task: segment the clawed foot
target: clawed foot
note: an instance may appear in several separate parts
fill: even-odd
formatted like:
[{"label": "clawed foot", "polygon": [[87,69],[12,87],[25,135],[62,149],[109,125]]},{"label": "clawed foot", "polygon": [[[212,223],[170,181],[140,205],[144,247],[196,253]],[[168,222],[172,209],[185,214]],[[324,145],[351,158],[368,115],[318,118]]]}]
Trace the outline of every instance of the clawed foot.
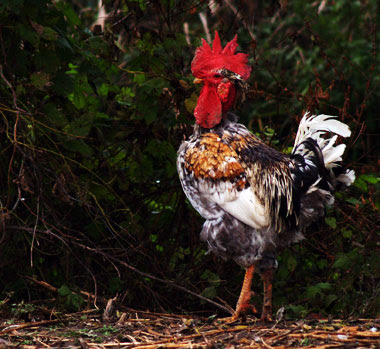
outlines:
[{"label": "clawed foot", "polygon": [[232,323],[236,321],[240,318],[243,318],[243,320],[246,316],[246,314],[251,314],[249,313],[256,314],[257,312],[256,307],[253,305],[246,302],[247,303],[240,304],[240,306],[231,317],[229,317],[218,319],[218,321],[222,322],[227,324]]},{"label": "clawed foot", "polygon": [[[249,302],[253,294],[251,290],[251,285],[252,279],[254,272],[254,266],[250,266],[250,267],[246,269],[246,272],[242,288],[237,304],[235,312],[231,317],[225,318],[218,320],[225,323],[231,323],[236,321],[240,317],[244,318],[246,313],[257,313],[256,308],[251,304]],[[264,298],[263,303],[262,314],[260,320],[262,322],[272,322],[272,283],[274,271],[273,267],[268,269],[264,270],[261,274],[264,284]]]},{"label": "clawed foot", "polygon": [[[252,305],[249,304],[245,306],[244,311],[241,310],[239,313],[235,312],[232,316],[218,319],[218,321],[223,323],[228,324],[235,322],[240,318],[245,319],[246,315],[246,314],[251,313],[255,314],[257,313],[256,308]],[[269,323],[273,322],[273,319],[271,314],[267,312],[263,312],[259,320],[260,322]]]},{"label": "clawed foot", "polygon": [[237,313],[234,313],[231,317],[221,318],[216,321],[221,322],[226,324],[229,324],[234,322],[238,320],[239,316]]}]

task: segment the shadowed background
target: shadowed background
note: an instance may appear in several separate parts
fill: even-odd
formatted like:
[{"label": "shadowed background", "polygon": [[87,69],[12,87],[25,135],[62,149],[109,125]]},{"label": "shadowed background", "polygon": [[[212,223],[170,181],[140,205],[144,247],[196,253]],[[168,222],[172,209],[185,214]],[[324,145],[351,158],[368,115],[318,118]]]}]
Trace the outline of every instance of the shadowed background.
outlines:
[{"label": "shadowed background", "polygon": [[[336,115],[353,129],[344,163],[356,171],[358,178],[349,191],[338,195],[335,206],[328,210],[326,220],[308,229],[306,241],[285,251],[280,258],[274,286],[274,308],[285,306],[287,316],[304,316],[314,313],[321,314],[375,316],[380,314],[380,247],[379,120],[379,6],[377,1],[274,1],[104,1],[103,6],[95,1],[3,1],[0,5],[0,203],[0,300],[9,299],[13,302],[47,299],[57,295],[29,280],[45,281],[58,288],[57,306],[73,310],[87,306],[88,298],[73,292],[81,290],[106,298],[118,296],[121,303],[133,308],[155,311],[196,312],[210,316],[226,304],[234,305],[244,271],[236,265],[205,254],[206,246],[198,241],[202,220],[185,199],[175,169],[176,150],[182,139],[192,131],[193,111],[200,87],[192,84],[190,62],[202,37],[209,41],[217,29],[224,44],[238,34],[239,49],[249,55],[253,70],[249,81],[251,88],[244,102],[237,105],[240,121],[274,148],[290,153],[299,120],[305,111]],[[202,296],[222,305],[209,304]]]}]

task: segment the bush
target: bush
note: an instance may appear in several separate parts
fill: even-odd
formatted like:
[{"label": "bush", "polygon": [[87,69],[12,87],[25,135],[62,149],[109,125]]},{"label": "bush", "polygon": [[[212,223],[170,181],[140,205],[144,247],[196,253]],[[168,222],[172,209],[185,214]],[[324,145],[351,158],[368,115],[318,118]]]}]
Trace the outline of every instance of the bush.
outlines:
[{"label": "bush", "polygon": [[[282,254],[275,284],[275,303],[287,306],[298,315],[313,311],[347,315],[352,313],[373,316],[380,313],[379,208],[378,160],[375,153],[378,111],[379,85],[377,5],[375,1],[356,2],[336,1],[332,4],[325,2],[243,2],[215,3],[212,8],[204,1],[105,1],[104,13],[94,0],[70,2],[42,0],[36,1],[3,1],[0,5],[0,68],[1,160],[0,214],[2,233],[0,237],[2,293],[13,291],[15,299],[42,298],[46,296],[40,288],[30,287],[25,275],[44,280],[63,290],[82,289],[107,297],[121,292],[123,301],[138,308],[215,311],[216,307],[172,286],[177,283],[190,291],[212,298],[220,297],[234,305],[243,274],[235,264],[204,255],[205,247],[198,238],[202,220],[185,200],[175,169],[176,150],[184,136],[192,132],[192,112],[199,91],[193,86],[190,64],[195,49],[206,34],[198,15],[206,17],[209,32],[218,29],[224,42],[238,33],[241,50],[250,54],[253,71],[250,81],[252,88],[245,103],[237,107],[242,122],[274,146],[285,151],[291,144],[298,121],[304,110],[337,114],[354,129],[345,163],[356,170],[359,176],[353,188],[338,197],[335,207],[329,211],[325,222],[310,229],[307,243],[293,247]],[[74,303],[82,307],[82,300]]]}]

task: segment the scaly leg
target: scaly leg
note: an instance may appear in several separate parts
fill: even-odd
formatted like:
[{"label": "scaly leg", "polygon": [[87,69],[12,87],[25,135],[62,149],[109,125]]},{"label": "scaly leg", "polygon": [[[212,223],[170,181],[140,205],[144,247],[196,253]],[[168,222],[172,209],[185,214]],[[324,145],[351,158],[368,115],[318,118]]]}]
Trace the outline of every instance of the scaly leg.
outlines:
[{"label": "scaly leg", "polygon": [[264,285],[264,296],[262,313],[260,321],[272,322],[272,283],[274,275],[274,270],[273,268],[269,268],[264,271],[261,275]]},{"label": "scaly leg", "polygon": [[238,319],[241,314],[246,312],[249,310],[256,312],[255,307],[249,303],[252,293],[251,288],[252,280],[255,270],[255,266],[253,265],[246,269],[244,280],[239,298],[237,304],[235,312],[230,318],[220,319],[225,322],[233,322]]}]

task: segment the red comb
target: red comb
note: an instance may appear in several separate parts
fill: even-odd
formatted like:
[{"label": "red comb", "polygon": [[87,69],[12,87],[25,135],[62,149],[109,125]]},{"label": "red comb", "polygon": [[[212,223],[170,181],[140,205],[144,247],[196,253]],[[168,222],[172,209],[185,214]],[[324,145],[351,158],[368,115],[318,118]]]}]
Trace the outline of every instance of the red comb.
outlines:
[{"label": "red comb", "polygon": [[220,39],[217,31],[215,31],[215,36],[212,47],[211,49],[209,45],[203,38],[202,41],[202,45],[196,49],[195,56],[192,62],[191,67],[193,75],[198,78],[203,78],[211,72],[224,68],[241,75],[242,78],[246,80],[249,76],[252,68],[247,64],[248,60],[248,54],[239,53],[235,54],[235,51],[238,45],[237,40],[237,34],[222,50]]}]

